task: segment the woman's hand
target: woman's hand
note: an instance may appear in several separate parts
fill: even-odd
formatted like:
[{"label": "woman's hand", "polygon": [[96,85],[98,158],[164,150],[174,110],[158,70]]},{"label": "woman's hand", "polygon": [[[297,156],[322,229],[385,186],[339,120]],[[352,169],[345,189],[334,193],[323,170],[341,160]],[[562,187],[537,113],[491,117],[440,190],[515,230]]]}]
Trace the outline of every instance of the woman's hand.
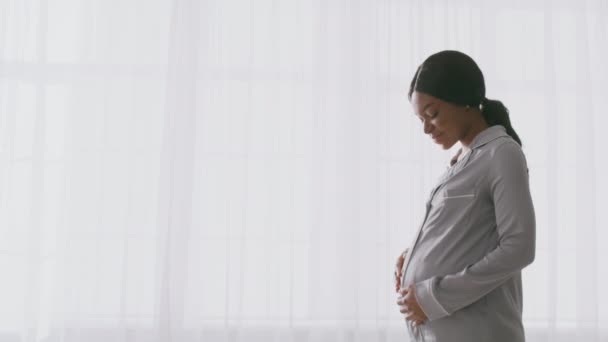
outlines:
[{"label": "woman's hand", "polygon": [[394,282],[395,280],[395,291],[398,292],[401,286],[402,269],[405,257],[408,251],[408,249],[407,249],[402,253],[401,253],[397,259],[395,267],[394,278],[395,276]]},{"label": "woman's hand", "polygon": [[412,322],[416,326],[424,323],[428,318],[420,306],[416,299],[415,294],[415,286],[412,284],[405,288],[398,291],[400,295],[397,299],[397,303],[400,309],[400,312],[405,315],[405,319]]}]

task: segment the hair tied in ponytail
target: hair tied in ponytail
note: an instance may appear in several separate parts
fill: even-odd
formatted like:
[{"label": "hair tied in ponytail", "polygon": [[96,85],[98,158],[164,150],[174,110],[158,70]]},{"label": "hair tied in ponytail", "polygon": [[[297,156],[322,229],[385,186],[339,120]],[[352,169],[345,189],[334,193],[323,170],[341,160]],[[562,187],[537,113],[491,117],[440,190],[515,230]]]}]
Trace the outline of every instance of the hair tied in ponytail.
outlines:
[{"label": "hair tied in ponytail", "polygon": [[485,106],[486,107],[488,103],[488,101],[489,101],[487,97],[483,97],[481,101],[479,106],[480,110],[484,111],[483,110]]}]

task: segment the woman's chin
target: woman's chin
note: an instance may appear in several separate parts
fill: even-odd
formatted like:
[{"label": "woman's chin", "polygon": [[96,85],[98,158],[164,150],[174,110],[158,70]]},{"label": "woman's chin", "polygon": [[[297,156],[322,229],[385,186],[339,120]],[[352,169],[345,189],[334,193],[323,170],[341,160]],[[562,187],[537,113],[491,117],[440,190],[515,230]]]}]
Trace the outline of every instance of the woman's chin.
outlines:
[{"label": "woman's chin", "polygon": [[454,146],[455,144],[455,142],[450,142],[440,141],[435,143],[441,146],[443,150],[448,150]]}]

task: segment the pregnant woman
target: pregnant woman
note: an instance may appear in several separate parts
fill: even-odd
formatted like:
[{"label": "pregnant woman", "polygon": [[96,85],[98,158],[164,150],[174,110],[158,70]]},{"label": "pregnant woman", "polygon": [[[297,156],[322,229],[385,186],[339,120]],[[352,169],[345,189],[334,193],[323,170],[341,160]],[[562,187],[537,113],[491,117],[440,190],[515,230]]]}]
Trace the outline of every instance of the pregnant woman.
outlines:
[{"label": "pregnant woman", "polygon": [[427,58],[418,68],[413,78],[408,95],[415,114],[421,121],[424,133],[445,150],[460,142],[461,148],[432,190],[426,203],[426,213],[412,244],[397,260],[395,280],[399,310],[403,314],[411,341],[461,342],[468,341],[516,342],[525,340],[522,318],[523,303],[521,270],[535,259],[535,213],[530,193],[527,163],[521,148],[521,141],[511,125],[507,110],[501,102],[487,99],[483,74],[472,58],[458,51],[442,51]]}]

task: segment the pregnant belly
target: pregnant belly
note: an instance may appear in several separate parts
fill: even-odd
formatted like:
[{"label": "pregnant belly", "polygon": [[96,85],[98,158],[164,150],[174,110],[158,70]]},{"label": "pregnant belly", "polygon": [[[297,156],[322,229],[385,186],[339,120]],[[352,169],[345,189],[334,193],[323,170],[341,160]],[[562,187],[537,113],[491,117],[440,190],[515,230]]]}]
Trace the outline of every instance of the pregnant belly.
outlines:
[{"label": "pregnant belly", "polygon": [[418,245],[413,250],[408,264],[404,265],[403,276],[403,282],[404,286],[422,281],[436,276],[440,276],[462,272],[469,266],[482,259],[489,249],[486,244],[468,245],[465,243],[458,243],[447,246],[445,244],[420,241]]}]

